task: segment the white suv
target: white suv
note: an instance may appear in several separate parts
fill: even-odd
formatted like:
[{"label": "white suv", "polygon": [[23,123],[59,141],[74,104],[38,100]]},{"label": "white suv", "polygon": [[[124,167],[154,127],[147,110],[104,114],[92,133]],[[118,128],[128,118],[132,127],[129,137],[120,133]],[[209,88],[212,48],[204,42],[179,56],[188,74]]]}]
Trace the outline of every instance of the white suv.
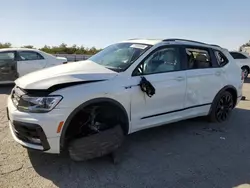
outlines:
[{"label": "white suv", "polygon": [[235,60],[236,64],[238,64],[238,66],[240,66],[244,75],[244,78],[247,78],[250,71],[250,58],[249,54],[248,54],[244,52],[239,52],[234,51],[230,52],[230,53]]},{"label": "white suv", "polygon": [[[140,130],[199,116],[207,116],[211,121],[222,122],[228,119],[233,109],[241,99],[243,79],[239,68],[230,54],[227,50],[215,45],[211,45],[199,42],[181,39],[149,40],[132,39],[109,46],[88,60],[45,69],[25,76],[15,81],[16,85],[8,99],[8,110],[9,125],[12,135],[16,141],[25,147],[53,153],[58,153],[66,148],[73,159],[77,160],[100,156],[112,151],[112,149],[102,149],[114,144],[114,148],[119,147],[123,136]],[[120,130],[123,134],[116,134]],[[108,144],[104,145],[106,140]]]}]

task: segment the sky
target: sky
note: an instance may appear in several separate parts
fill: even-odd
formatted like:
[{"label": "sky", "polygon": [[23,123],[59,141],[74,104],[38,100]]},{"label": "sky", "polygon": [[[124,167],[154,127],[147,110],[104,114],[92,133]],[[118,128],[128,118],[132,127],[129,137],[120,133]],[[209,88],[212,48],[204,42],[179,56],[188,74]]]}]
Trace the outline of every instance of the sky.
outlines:
[{"label": "sky", "polygon": [[64,43],[71,45],[75,44],[90,47],[94,46],[98,48],[102,48],[113,43],[132,38],[155,38],[159,39],[174,38],[182,38],[196,40],[220,45],[231,50],[237,50],[239,46],[250,40],[250,0],[146,0],[8,0],[0,0],[0,8],[1,12],[0,21],[0,42],[11,42],[13,46],[32,45],[39,48],[45,45],[57,45]]}]

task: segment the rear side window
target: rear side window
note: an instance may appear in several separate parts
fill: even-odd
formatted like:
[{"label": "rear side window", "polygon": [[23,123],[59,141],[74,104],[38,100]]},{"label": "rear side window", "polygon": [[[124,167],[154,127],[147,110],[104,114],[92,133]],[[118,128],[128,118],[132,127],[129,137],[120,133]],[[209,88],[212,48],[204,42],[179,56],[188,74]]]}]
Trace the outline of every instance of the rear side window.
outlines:
[{"label": "rear side window", "polygon": [[15,53],[13,52],[1,52],[0,55],[0,66],[10,63],[13,63],[15,59]]},{"label": "rear side window", "polygon": [[211,68],[212,66],[211,58],[208,50],[196,47],[194,48],[186,48],[186,52],[188,61],[188,69],[196,69]]},{"label": "rear side window", "polygon": [[44,59],[43,56],[42,57],[39,53],[30,51],[20,51],[19,54],[20,60],[23,61],[35,60],[39,60]]},{"label": "rear side window", "polygon": [[1,52],[0,55],[0,60],[14,60],[15,59],[15,55],[14,52]]},{"label": "rear side window", "polygon": [[234,59],[246,59],[248,58],[244,55],[240,53],[236,52],[230,52],[230,53]]},{"label": "rear side window", "polygon": [[228,60],[222,52],[215,50],[217,51],[214,51],[217,61],[218,65],[221,67],[227,64],[228,62]]}]

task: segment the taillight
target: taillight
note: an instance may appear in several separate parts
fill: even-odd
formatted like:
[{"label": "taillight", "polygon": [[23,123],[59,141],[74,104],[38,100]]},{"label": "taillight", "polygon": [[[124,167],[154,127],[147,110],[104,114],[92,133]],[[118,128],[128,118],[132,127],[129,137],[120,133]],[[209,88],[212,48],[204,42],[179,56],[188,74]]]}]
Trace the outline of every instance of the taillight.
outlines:
[{"label": "taillight", "polygon": [[244,80],[244,72],[242,70],[241,75],[241,80]]}]

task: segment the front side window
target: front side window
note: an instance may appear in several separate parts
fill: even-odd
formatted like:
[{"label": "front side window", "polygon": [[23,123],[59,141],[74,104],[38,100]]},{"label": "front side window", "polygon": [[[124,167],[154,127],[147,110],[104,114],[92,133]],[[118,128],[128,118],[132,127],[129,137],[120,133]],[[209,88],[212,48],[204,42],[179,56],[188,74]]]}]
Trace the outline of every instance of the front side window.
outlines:
[{"label": "front side window", "polygon": [[107,47],[100,52],[88,59],[96,63],[106,67],[117,72],[122,72],[124,71],[137,59],[152,46],[150,45],[143,44],[129,43],[119,43]]},{"label": "front side window", "polygon": [[157,50],[151,54],[138,66],[134,73],[134,75],[144,75],[162,73],[176,71],[181,70],[180,61],[179,49],[174,47],[167,47],[162,49]]},{"label": "front side window", "polygon": [[188,69],[199,69],[208,68],[212,67],[211,57],[210,59],[209,51],[205,49],[193,48],[186,48],[186,52],[188,61]]},{"label": "front side window", "polygon": [[19,54],[20,60],[23,61],[35,60],[39,60],[44,59],[39,53],[30,51],[20,51]]},{"label": "front side window", "polygon": [[231,56],[235,59],[247,59],[247,57],[240,53],[236,52],[230,52]]}]

